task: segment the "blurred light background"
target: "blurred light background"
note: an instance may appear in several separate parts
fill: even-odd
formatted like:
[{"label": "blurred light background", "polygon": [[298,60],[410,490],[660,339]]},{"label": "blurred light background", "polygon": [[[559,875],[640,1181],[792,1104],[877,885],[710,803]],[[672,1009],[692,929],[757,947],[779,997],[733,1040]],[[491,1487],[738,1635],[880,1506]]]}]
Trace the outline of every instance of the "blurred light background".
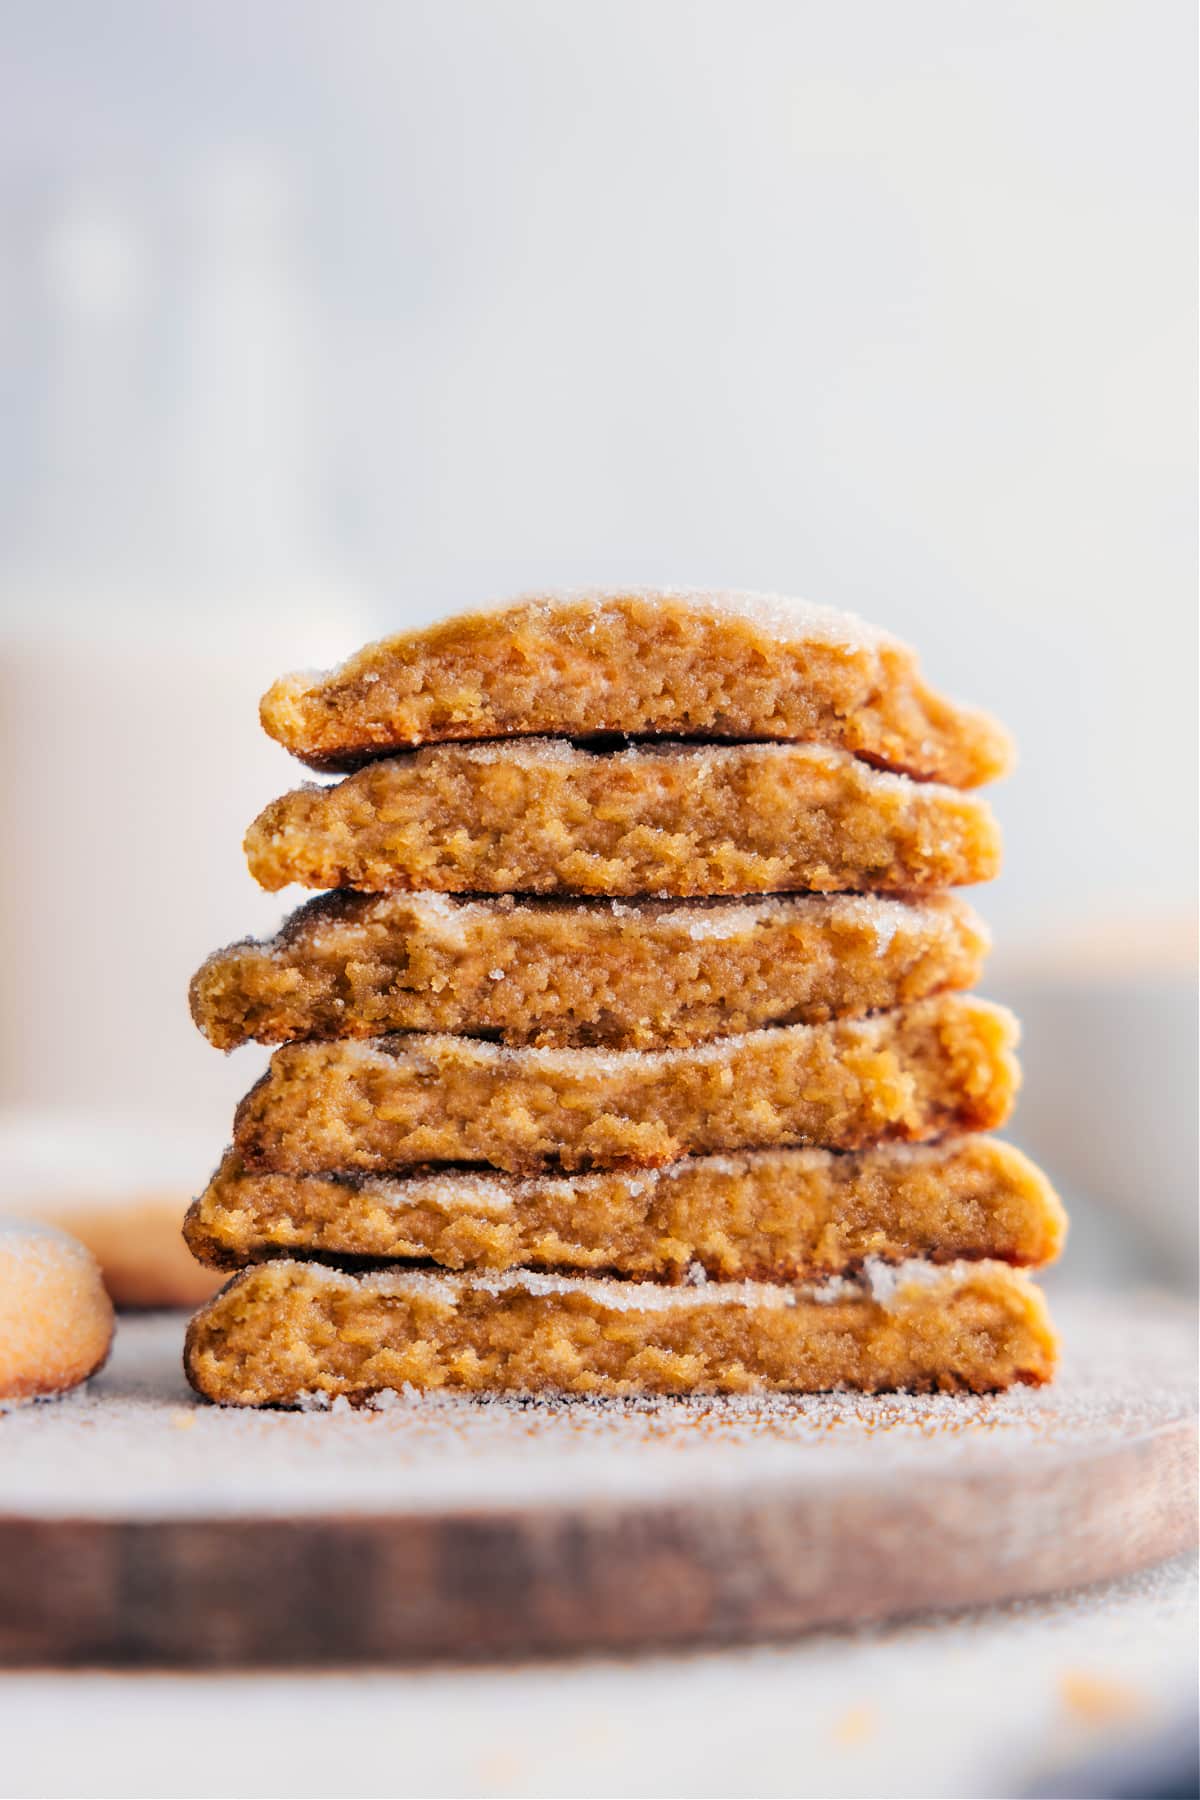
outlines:
[{"label": "blurred light background", "polygon": [[223,1063],[186,1019],[186,978],[206,951],[280,916],[244,873],[239,837],[258,807],[300,774],[256,729],[255,697],[282,669],[336,660],[363,639],[490,596],[548,584],[691,583],[789,590],[854,609],[917,643],[937,684],[1001,713],[1019,737],[1021,770],[995,797],[1008,834],[1007,873],[980,898],[999,940],[990,989],[1026,1014],[1028,1098],[1015,1135],[1046,1159],[1080,1212],[1076,1267],[1111,1268],[1137,1247],[1088,1226],[1087,1195],[1152,1228],[1147,1267],[1180,1269],[1192,1222],[1195,555],[1195,8],[1185,1],[846,1],[242,0],[4,0],[0,146],[0,725],[4,743],[0,1101],[66,1164],[96,1173],[101,1129],[115,1180],[201,1182],[258,1067],[251,1051]]}]

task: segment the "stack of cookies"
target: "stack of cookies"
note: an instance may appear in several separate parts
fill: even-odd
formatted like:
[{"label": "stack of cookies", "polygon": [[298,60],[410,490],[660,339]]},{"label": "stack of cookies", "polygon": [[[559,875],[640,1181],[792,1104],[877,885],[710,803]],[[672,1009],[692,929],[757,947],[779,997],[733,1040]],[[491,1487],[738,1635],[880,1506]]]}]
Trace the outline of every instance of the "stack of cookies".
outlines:
[{"label": "stack of cookies", "polygon": [[984,927],[953,889],[994,875],[1000,846],[991,811],[971,790],[1006,768],[1010,745],[997,724],[929,692],[910,650],[855,618],[757,595],[622,592],[529,599],[370,646],[329,676],[284,678],[263,700],[264,727],[310,766],[345,778],[299,788],[268,806],[246,836],[250,869],[264,888],[324,888],[268,942],[241,942],[209,959],[192,983],[195,1021],[215,1045],[278,1044],[268,1072],[239,1105],[231,1148],[185,1224],[196,1257],[239,1273],[192,1321],[186,1368],[200,1393],[236,1405],[358,1403],[402,1387],[599,1394],[910,1389],[987,1390],[1051,1375],[1056,1347],[1039,1291],[1021,1270],[1055,1256],[1066,1222],[1049,1184],[1018,1151],[982,1134],[1008,1118],[1018,1082],[1013,1017],[970,993],[988,946]]}]

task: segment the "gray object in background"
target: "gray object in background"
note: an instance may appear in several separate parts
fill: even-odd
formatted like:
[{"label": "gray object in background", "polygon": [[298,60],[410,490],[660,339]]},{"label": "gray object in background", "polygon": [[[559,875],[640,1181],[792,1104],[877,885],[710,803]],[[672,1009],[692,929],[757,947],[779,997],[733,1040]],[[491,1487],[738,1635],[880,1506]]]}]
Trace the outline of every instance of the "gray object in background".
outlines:
[{"label": "gray object in background", "polygon": [[1189,920],[1153,921],[1074,936],[1018,963],[997,958],[985,981],[986,992],[1014,1008],[1022,1022],[1021,1056],[1024,1078],[1016,1118],[1008,1134],[1046,1168],[1073,1213],[1073,1224],[1088,1232],[1088,1203],[1103,1208],[1124,1230],[1133,1278],[1151,1274],[1193,1292],[1197,1249],[1196,1128],[1197,1063],[1195,942]]}]

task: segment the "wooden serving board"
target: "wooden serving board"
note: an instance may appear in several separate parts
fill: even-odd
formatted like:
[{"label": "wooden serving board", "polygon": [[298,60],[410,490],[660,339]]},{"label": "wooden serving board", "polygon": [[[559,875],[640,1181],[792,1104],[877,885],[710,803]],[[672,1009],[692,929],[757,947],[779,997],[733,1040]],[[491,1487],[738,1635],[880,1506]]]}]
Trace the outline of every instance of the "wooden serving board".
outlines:
[{"label": "wooden serving board", "polygon": [[1063,1300],[1064,1370],[1054,1388],[981,1399],[831,1396],[809,1399],[524,1403],[412,1395],[379,1412],[245,1413],[197,1403],[180,1372],[183,1317],[124,1318],[111,1364],[86,1393],[0,1416],[0,1663],[175,1665],[346,1663],[692,1645],[778,1637],[813,1628],[1012,1599],[1121,1576],[1194,1543],[1196,1495],[1195,1329],[1191,1314],[1167,1299]]}]

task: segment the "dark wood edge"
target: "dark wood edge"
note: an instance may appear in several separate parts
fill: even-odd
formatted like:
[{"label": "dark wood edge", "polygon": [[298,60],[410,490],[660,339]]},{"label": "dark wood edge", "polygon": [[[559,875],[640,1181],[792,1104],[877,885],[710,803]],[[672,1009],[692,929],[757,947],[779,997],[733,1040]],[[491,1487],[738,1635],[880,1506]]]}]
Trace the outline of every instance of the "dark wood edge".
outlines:
[{"label": "dark wood edge", "polygon": [[444,1513],[132,1522],[0,1516],[0,1666],[296,1666],[503,1658],[705,1645],[785,1638],[816,1627],[862,1623],[1039,1595],[1120,1577],[1186,1550],[1196,1542],[1196,1422],[1184,1420],[1142,1436],[1045,1460],[1025,1457],[993,1470],[903,1471],[867,1490],[832,1481],[699,1495],[685,1504],[619,1503]]}]

